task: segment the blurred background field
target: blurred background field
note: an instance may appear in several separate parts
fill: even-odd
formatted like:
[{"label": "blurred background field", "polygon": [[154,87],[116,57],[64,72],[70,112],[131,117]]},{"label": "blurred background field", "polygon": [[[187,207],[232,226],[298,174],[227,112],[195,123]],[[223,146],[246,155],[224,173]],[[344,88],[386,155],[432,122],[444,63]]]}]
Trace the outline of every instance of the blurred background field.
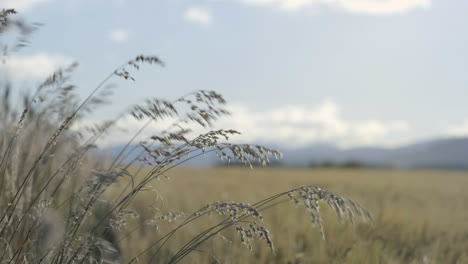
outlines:
[{"label": "blurred background field", "polygon": [[[340,223],[325,210],[325,223],[326,241],[322,240],[319,231],[310,225],[310,218],[303,209],[299,209],[291,202],[281,203],[264,211],[265,225],[271,231],[276,248],[274,256],[263,241],[257,241],[253,244],[254,250],[250,251],[245,245],[241,244],[237,235],[229,232],[215,238],[203,247],[203,252],[195,252],[182,263],[270,263],[454,263],[468,263],[468,172],[379,170],[359,169],[310,169],[258,168],[253,170],[245,168],[218,168],[214,169],[177,169],[167,175],[171,179],[163,179],[153,185],[155,192],[149,191],[141,193],[134,202],[134,208],[150,219],[152,213],[177,212],[191,212],[209,203],[220,201],[240,201],[252,203],[282,191],[303,185],[314,184],[353,199],[369,209],[375,217],[375,224],[358,222],[354,225]],[[165,224],[159,226],[159,231],[153,226],[143,225],[135,220],[133,228],[139,229],[121,246],[130,249],[127,257],[132,256],[150,242],[164,234]],[[170,248],[175,250],[194,235],[201,231],[201,227],[217,223],[220,218],[212,216],[180,232],[180,236],[174,237]],[[157,203],[161,211],[156,211],[149,209]],[[160,257],[161,262],[172,252],[168,251]],[[177,222],[169,225],[175,226]]]}]

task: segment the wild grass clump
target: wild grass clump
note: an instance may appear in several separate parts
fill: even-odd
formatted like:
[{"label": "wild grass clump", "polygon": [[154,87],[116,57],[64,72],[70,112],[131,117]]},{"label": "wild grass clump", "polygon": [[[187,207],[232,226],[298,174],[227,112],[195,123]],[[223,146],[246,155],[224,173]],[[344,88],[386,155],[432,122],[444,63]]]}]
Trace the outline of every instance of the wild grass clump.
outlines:
[{"label": "wild grass clump", "polygon": [[[162,221],[175,221],[179,224],[171,230],[159,230],[162,234],[128,261],[154,262],[164,253],[168,263],[177,263],[193,252],[204,252],[200,247],[212,238],[231,228],[238,233],[240,240],[250,248],[252,239],[262,239],[274,253],[273,239],[263,223],[262,211],[275,204],[278,199],[289,196],[293,202],[304,207],[310,214],[312,223],[323,232],[320,210],[323,203],[335,211],[339,219],[352,222],[356,213],[367,221],[372,219],[371,214],[357,203],[317,187],[305,186],[275,195],[253,204],[233,202],[218,202],[207,205],[193,212],[170,212],[147,219],[132,208],[133,202],[140,193],[150,190],[157,190],[157,180],[166,177],[169,171],[190,160],[211,152],[215,153],[223,160],[241,162],[249,166],[254,161],[265,166],[271,159],[280,158],[281,154],[275,150],[256,145],[227,143],[230,137],[240,133],[234,130],[209,130],[215,121],[230,113],[224,108],[226,100],[215,91],[195,91],[172,101],[156,98],[150,98],[111,120],[92,126],[82,126],[87,116],[104,103],[112,88],[107,82],[114,77],[135,81],[131,71],[146,65],[165,66],[158,57],[140,55],[126,62],[114,70],[82,101],[77,95],[71,77],[78,64],[74,63],[66,68],[58,70],[37,87],[32,95],[24,95],[21,106],[11,103],[11,88],[7,84],[3,89],[0,120],[0,238],[0,263],[117,263],[125,261],[122,257],[127,249],[120,246],[134,230],[128,230],[128,223],[136,218],[144,225],[152,225]],[[98,141],[105,137],[122,118],[133,118],[141,122],[141,128],[110,163],[92,152]],[[178,248],[167,248],[173,235],[184,231],[184,227],[202,219],[207,221],[209,215],[220,215],[222,220],[200,231]],[[162,121],[173,123],[157,134],[139,142],[140,135],[151,124],[162,124]],[[11,27],[13,10],[4,10],[0,13],[1,33]],[[209,131],[194,136],[192,129],[198,126]]]}]

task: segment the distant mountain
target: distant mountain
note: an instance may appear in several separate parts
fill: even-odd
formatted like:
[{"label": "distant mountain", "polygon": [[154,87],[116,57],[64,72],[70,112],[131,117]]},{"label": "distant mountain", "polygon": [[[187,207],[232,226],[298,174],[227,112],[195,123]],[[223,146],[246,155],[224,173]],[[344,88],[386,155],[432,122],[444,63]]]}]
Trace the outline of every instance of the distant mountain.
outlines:
[{"label": "distant mountain", "polygon": [[[352,161],[371,167],[386,167],[406,169],[426,168],[433,169],[447,169],[468,170],[468,138],[443,138],[441,139],[430,140],[396,148],[370,147],[363,147],[347,149],[341,149],[332,144],[324,143],[319,143],[310,145],[304,148],[296,149],[287,149],[275,148],[282,150],[285,158],[280,162],[282,166],[291,167],[307,167],[313,164],[320,164],[326,162],[341,164]],[[208,167],[217,166],[221,164],[215,154],[206,154],[206,155],[188,162],[183,166],[196,167]],[[123,146],[116,146],[105,151],[111,156],[117,156]],[[130,160],[134,158],[135,154],[126,158],[126,160]]]},{"label": "distant mountain", "polygon": [[407,169],[418,168],[445,169],[468,169],[468,138],[445,138],[421,142],[397,148],[365,147],[346,149],[340,149],[331,144],[326,147],[322,145],[316,148],[313,145],[307,148],[285,151],[285,164],[292,164],[303,167],[308,166],[311,162],[318,163],[328,161],[338,163],[342,163],[350,161],[358,161],[367,166],[401,168]]}]

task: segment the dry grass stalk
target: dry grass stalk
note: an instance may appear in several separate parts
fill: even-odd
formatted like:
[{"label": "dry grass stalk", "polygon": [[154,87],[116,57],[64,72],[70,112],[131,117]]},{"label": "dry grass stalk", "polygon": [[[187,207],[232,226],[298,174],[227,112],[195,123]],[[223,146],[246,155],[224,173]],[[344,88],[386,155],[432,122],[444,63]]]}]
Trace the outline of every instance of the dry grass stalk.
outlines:
[{"label": "dry grass stalk", "polygon": [[[280,152],[259,145],[233,144],[226,142],[230,137],[240,133],[234,130],[214,130],[194,137],[190,136],[191,127],[200,126],[207,129],[218,119],[230,113],[224,108],[226,101],[221,95],[213,91],[196,91],[173,101],[156,98],[147,99],[143,104],[134,106],[130,111],[100,125],[89,128],[70,128],[106,101],[109,90],[107,83],[113,76],[135,81],[127,67],[137,71],[144,64],[165,65],[158,57],[140,55],[115,69],[82,101],[75,93],[75,86],[69,82],[71,75],[78,65],[75,63],[64,69],[59,69],[37,87],[32,97],[24,96],[23,110],[10,104],[10,87],[5,87],[1,104],[0,173],[0,247],[5,249],[0,254],[0,263],[114,263],[120,261],[121,250],[118,235],[126,231],[128,220],[142,218],[139,214],[129,208],[136,195],[150,188],[150,184],[181,164],[209,152],[214,152],[223,160],[238,161],[251,166],[253,161],[265,166],[272,158],[276,159],[282,157]],[[243,242],[252,249],[250,240],[256,237],[264,240],[273,252],[273,242],[268,230],[262,225],[263,219],[261,212],[275,200],[288,195],[295,202],[304,206],[311,213],[313,223],[323,231],[319,209],[323,201],[336,211],[339,218],[353,221],[355,213],[367,219],[371,219],[369,212],[354,202],[319,188],[308,186],[276,195],[254,204],[220,202],[208,205],[190,215],[183,213],[171,213],[157,216],[147,221],[152,224],[161,221],[180,221],[179,225],[140,253],[134,260],[151,251],[149,261],[158,255],[174,234],[182,231],[183,227],[210,214],[225,216],[224,220],[195,236],[171,256],[169,263],[177,263],[191,253],[202,251],[199,246],[228,228],[234,227]],[[97,140],[104,136],[121,117],[131,117],[145,122],[110,166],[100,159],[95,162],[90,150],[94,148]],[[142,148],[130,148],[137,137],[148,125],[168,118],[175,120],[173,125],[159,135],[153,135],[140,144]],[[110,199],[105,199],[104,193],[125,178],[130,180],[121,193]],[[0,14],[0,30],[10,25],[9,16],[14,14],[15,10],[2,10]],[[134,173],[129,169],[136,167],[139,161],[152,169]],[[125,158],[135,151],[140,151],[136,158],[129,162]],[[61,232],[52,235],[51,228],[59,228]]]}]

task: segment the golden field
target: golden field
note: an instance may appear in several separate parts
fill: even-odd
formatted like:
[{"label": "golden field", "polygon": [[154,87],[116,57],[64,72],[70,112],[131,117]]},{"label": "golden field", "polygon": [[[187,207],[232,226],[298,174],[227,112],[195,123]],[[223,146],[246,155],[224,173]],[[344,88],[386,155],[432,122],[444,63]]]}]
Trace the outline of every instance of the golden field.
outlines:
[{"label": "golden field", "polygon": [[[374,223],[357,222],[353,225],[341,222],[324,206],[324,221],[326,240],[322,240],[319,230],[310,224],[310,218],[304,209],[287,200],[262,212],[265,218],[264,224],[271,232],[276,250],[273,254],[263,240],[256,240],[251,251],[240,242],[239,236],[234,231],[221,234],[208,241],[200,250],[193,252],[184,259],[183,263],[388,263],[468,263],[468,173],[433,171],[416,171],[345,169],[306,169],[260,168],[255,169],[239,168],[218,168],[214,169],[177,169],[166,175],[171,179],[162,179],[152,184],[153,189],[140,193],[132,205],[142,216],[129,224],[126,230],[133,230],[122,241],[122,247],[126,248],[127,260],[177,225],[180,220],[170,223],[160,223],[156,226],[144,224],[140,219],[151,218],[153,214],[162,214],[168,212],[193,212],[206,204],[218,201],[235,201],[252,203],[280,192],[304,185],[315,185],[356,201],[371,211],[375,219]],[[204,218],[180,230],[152,261],[156,263],[165,260],[182,245],[205,228],[218,222],[223,218],[213,215]],[[149,254],[138,259],[144,263],[149,262]]]}]

